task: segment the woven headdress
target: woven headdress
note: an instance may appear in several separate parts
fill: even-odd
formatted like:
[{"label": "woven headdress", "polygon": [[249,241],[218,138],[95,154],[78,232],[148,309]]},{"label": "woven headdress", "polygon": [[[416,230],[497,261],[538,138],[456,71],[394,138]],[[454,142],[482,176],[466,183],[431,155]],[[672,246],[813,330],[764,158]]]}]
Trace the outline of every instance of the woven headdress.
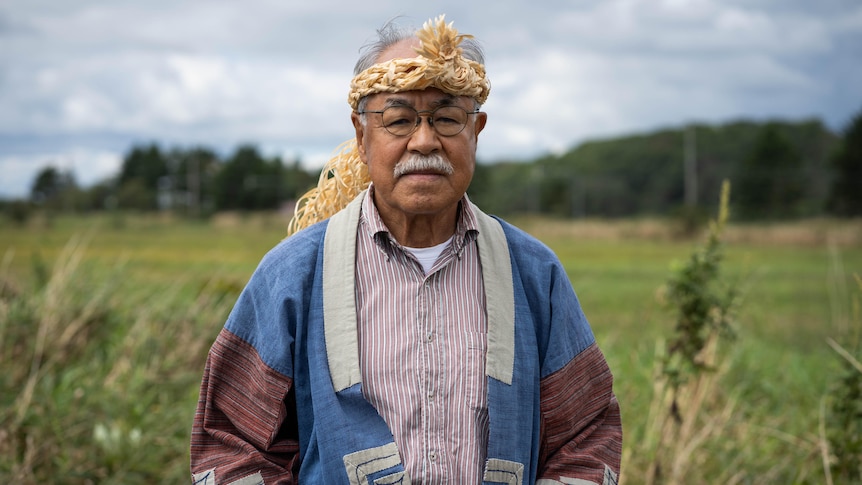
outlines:
[{"label": "woven headdress", "polygon": [[[416,33],[421,45],[415,49],[419,56],[411,58],[398,58],[374,65],[356,75],[351,82],[348,102],[355,111],[361,99],[369,95],[382,92],[391,93],[426,89],[433,87],[451,95],[472,97],[480,104],[484,103],[490,91],[490,84],[485,75],[484,66],[477,62],[464,58],[459,44],[471,35],[460,34],[441,16],[427,23]],[[317,186],[302,196],[297,203],[294,215],[288,226],[288,235],[329,217],[343,208],[363,190],[367,188],[370,182],[366,164],[361,161],[354,138],[343,143],[332,158],[323,166]]]}]

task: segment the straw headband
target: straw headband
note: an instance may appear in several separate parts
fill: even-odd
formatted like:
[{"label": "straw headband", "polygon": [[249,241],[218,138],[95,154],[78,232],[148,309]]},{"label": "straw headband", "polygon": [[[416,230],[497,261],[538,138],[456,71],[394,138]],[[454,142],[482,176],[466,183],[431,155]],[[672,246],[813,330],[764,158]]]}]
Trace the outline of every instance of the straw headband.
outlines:
[{"label": "straw headband", "polygon": [[415,49],[419,57],[394,59],[372,66],[358,74],[351,82],[351,90],[347,101],[355,111],[360,100],[367,95],[383,92],[391,93],[423,89],[434,87],[451,95],[472,97],[480,104],[484,104],[490,90],[490,84],[485,75],[484,65],[462,57],[463,51],[459,46],[464,38],[472,38],[471,35],[458,34],[457,30],[452,27],[452,23],[446,24],[442,15],[433,22],[427,21],[417,35],[420,41],[420,47]]},{"label": "straw headband", "polygon": [[[486,79],[484,65],[463,57],[463,49],[458,46],[465,39],[473,36],[458,33],[441,15],[433,21],[427,21],[417,33],[420,45],[416,50],[418,57],[394,59],[374,65],[356,75],[351,82],[348,102],[355,111],[361,99],[369,95],[383,92],[392,93],[419,90],[434,87],[448,94],[473,98],[480,104],[484,104],[490,91],[490,82]],[[343,208],[370,184],[367,167],[360,159],[354,138],[341,145],[332,159],[324,165],[317,186],[302,196],[297,203],[294,215],[288,226],[289,235],[331,216]]]}]

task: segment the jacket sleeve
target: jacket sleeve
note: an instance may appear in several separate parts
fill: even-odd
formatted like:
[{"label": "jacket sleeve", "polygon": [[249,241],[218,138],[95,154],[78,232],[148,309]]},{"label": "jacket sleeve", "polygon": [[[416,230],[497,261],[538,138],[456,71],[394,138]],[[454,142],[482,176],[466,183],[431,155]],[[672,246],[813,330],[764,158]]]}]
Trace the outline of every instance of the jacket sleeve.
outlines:
[{"label": "jacket sleeve", "polygon": [[224,328],[210,350],[203,378],[191,436],[191,470],[195,484],[205,485],[238,484],[295,484],[300,459],[295,402],[292,379],[272,369],[262,361],[254,347]]},{"label": "jacket sleeve", "polygon": [[619,405],[612,391],[612,375],[598,347],[593,343],[558,371],[542,379],[540,386],[541,398],[541,439],[538,484],[572,483],[578,479],[601,485],[616,485],[619,474],[622,450],[622,429]]},{"label": "jacket sleeve", "polygon": [[541,416],[539,464],[537,477],[540,484],[573,483],[580,480],[601,485],[617,484],[620,468],[622,449],[622,428],[619,404],[613,392],[613,377],[605,358],[598,346],[567,274],[558,261],[546,272],[549,276],[544,309],[540,312],[547,323],[547,333],[543,335],[542,368],[540,387],[540,402]]}]

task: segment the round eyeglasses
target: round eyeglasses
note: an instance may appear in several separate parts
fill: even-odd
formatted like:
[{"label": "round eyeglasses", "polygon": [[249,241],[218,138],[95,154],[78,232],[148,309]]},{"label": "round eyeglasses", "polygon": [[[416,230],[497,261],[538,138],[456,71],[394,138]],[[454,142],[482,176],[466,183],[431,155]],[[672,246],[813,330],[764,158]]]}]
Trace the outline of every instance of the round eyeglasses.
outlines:
[{"label": "round eyeglasses", "polygon": [[406,136],[412,134],[419,126],[423,115],[428,117],[429,125],[441,136],[448,137],[456,135],[462,131],[466,125],[469,115],[479,113],[478,109],[470,112],[458,106],[440,106],[432,110],[418,111],[410,106],[395,105],[388,107],[381,111],[360,111],[359,114],[373,113],[382,115],[382,124],[386,131],[395,136]]}]

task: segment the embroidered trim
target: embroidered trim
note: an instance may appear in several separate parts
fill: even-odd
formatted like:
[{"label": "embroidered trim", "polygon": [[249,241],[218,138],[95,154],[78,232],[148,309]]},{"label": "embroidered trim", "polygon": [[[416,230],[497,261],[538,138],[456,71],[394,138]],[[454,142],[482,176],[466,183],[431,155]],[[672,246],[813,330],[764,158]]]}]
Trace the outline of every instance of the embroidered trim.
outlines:
[{"label": "embroidered trim", "polygon": [[[193,485],[216,485],[215,476],[215,469],[211,469],[193,475]],[[264,485],[264,481],[260,472],[238,479],[226,485]]]},{"label": "embroidered trim", "polygon": [[509,485],[522,485],[523,481],[523,476],[524,466],[523,464],[507,460],[493,458],[487,460],[484,474],[483,481],[501,483]]},{"label": "embroidered trim", "polygon": [[[564,477],[561,476],[559,481],[551,479],[540,479],[536,481],[536,485],[597,485],[596,483],[585,479]],[[601,485],[618,485],[618,476],[609,466],[605,465],[603,480]]]},{"label": "embroidered trim", "polygon": [[378,478],[374,480],[374,485],[410,485],[411,483],[406,473],[407,472],[399,472],[394,474],[388,475]]},{"label": "embroidered trim", "polygon": [[206,471],[193,474],[193,485],[215,485],[215,469],[210,469]]},{"label": "embroidered trim", "polygon": [[240,479],[236,481],[232,482],[226,485],[265,485],[265,483],[260,472],[254,474]]},{"label": "embroidered trim", "polygon": [[594,482],[583,479],[576,478],[560,477],[561,482],[556,480],[550,479],[541,479],[536,481],[536,485],[598,485]]},{"label": "embroidered trim", "polygon": [[335,392],[339,392],[361,382],[355,299],[355,260],[356,234],[360,213],[362,196],[358,196],[344,210],[333,216],[327,227],[324,242],[323,271],[323,304],[325,341],[330,374]]},{"label": "embroidered trim", "polygon": [[479,232],[477,242],[479,250],[481,268],[486,294],[486,306],[488,325],[486,368],[487,375],[508,385],[512,384],[514,368],[515,340],[514,322],[515,318],[512,267],[507,239],[499,222],[473,206],[476,215]]},{"label": "embroidered trim", "polygon": [[618,485],[618,476],[609,466],[605,465],[605,471],[603,481],[603,485]]},{"label": "embroidered trim", "polygon": [[[369,485],[368,475],[382,471],[402,463],[395,443],[393,442],[378,447],[362,450],[345,455],[343,459],[349,480],[351,485]],[[398,472],[375,480],[373,484],[380,485],[398,483],[398,479],[404,479],[404,472]]]}]

